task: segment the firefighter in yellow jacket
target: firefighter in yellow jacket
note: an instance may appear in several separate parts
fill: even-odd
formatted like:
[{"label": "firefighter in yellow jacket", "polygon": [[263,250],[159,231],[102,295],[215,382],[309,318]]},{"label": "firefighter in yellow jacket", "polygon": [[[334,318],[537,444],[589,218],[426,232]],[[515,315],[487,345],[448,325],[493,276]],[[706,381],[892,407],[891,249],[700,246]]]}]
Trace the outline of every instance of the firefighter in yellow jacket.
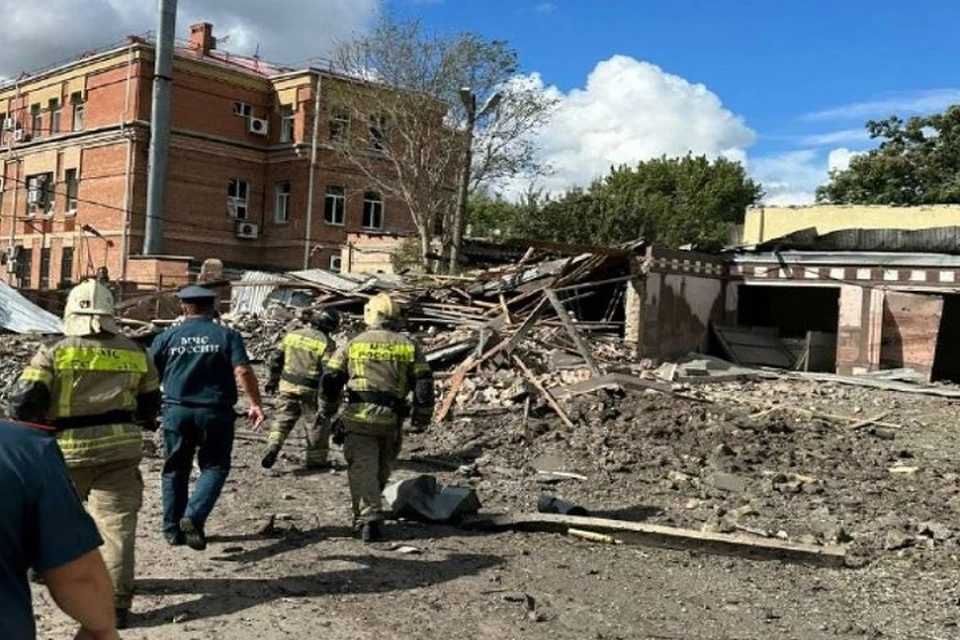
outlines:
[{"label": "firefighter in yellow jacket", "polygon": [[95,280],[86,280],[69,293],[64,316],[64,338],[39,350],[13,387],[8,400],[8,413],[17,420],[52,425],[76,489],[97,524],[104,542],[102,553],[114,585],[118,626],[126,626],[134,588],[135,541],[138,515],[142,502],[143,483],[139,469],[142,441],[141,428],[155,429],[160,403],[158,374],[143,349],[119,333],[114,317],[114,300],[109,290]]},{"label": "firefighter in yellow jacket", "polygon": [[260,464],[265,468],[272,468],[285,442],[298,422],[303,418],[306,431],[305,465],[309,470],[328,466],[330,431],[330,421],[317,415],[318,391],[323,368],[334,351],[334,344],[329,335],[339,328],[341,320],[339,313],[333,309],[323,309],[310,312],[309,325],[287,333],[270,360],[270,375],[264,390],[271,394],[276,394],[276,415],[268,435],[268,445]]},{"label": "firefighter in yellow jacket", "polygon": [[[365,542],[377,541],[383,538],[382,524],[384,513],[381,496],[401,447],[403,420],[412,413],[412,424],[418,427],[426,426],[432,418],[434,403],[433,376],[419,346],[410,338],[392,329],[399,312],[394,302],[387,294],[378,294],[369,301],[364,310],[364,321],[368,329],[341,347],[329,361],[322,377],[320,415],[329,419],[336,413],[346,386],[345,404],[340,415],[345,431],[343,450],[347,464],[355,527],[359,529]],[[412,406],[407,401],[412,394]]]}]

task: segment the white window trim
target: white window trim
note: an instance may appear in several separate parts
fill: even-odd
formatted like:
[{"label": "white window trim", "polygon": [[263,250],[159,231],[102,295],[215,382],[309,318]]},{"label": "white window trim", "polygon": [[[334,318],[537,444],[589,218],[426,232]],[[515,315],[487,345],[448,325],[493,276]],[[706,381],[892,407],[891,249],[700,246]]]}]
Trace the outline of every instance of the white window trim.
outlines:
[{"label": "white window trim", "polygon": [[[346,190],[344,187],[343,193],[337,194],[330,194],[329,192],[325,192],[323,214],[324,212],[324,223],[333,226],[345,226],[346,220]],[[341,216],[341,220],[338,222],[328,220],[326,214],[327,202],[332,199],[335,199],[341,202],[340,212]]]},{"label": "white window trim", "polygon": [[[361,222],[361,228],[365,230],[383,230],[385,221],[385,203],[382,194],[378,194],[379,198],[378,200],[368,199],[365,192],[364,196],[363,207]],[[366,212],[368,203],[375,204],[379,204],[379,212],[380,224],[377,226],[369,225],[365,224]]]},{"label": "white window trim", "polygon": [[[274,222],[278,224],[287,224],[290,220],[290,203],[292,192],[292,187],[290,181],[276,184],[275,190],[274,213]],[[284,212],[284,217],[281,217],[281,201],[285,202]],[[286,192],[282,192],[280,188],[285,185],[287,188]]]},{"label": "white window trim", "polygon": [[[346,141],[349,139],[349,135],[351,123],[351,119],[349,113],[340,112],[340,113],[332,112],[329,121],[330,131],[330,141],[336,143],[341,143]],[[342,125],[342,129],[339,129],[339,134],[335,136],[333,127],[334,123]]]}]

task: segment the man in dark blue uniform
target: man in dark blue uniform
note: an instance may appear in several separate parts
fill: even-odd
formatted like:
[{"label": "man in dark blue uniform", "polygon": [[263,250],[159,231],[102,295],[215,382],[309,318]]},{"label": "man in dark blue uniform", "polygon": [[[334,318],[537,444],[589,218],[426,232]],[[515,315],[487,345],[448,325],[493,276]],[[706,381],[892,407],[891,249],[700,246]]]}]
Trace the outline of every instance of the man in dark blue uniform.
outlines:
[{"label": "man in dark blue uniform", "polygon": [[[214,322],[216,293],[203,287],[189,286],[179,293],[185,321],[157,336],[150,349],[150,355],[160,375],[164,402],[163,435],[166,457],[162,473],[163,529],[166,540],[172,545],[186,544],[196,550],[206,549],[205,525],[229,474],[234,437],[235,405],[238,399],[237,382],[252,402],[247,417],[259,428],[264,419],[258,381],[249,361],[243,339],[236,331]],[[188,496],[189,479],[196,452],[201,472],[192,496]]]},{"label": "man in dark blue uniform", "polygon": [[95,640],[118,640],[111,579],[98,549],[102,542],[96,526],[79,501],[55,437],[40,427],[0,421],[0,526],[0,638],[26,640],[37,638],[27,573],[31,568],[40,574],[59,607],[82,626],[76,637]]}]

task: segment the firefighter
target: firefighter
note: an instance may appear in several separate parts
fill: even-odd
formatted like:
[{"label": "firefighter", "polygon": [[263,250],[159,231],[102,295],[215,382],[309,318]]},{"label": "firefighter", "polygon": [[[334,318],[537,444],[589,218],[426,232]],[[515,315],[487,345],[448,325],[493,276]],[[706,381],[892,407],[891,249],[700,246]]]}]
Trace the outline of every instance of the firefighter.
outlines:
[{"label": "firefighter", "polygon": [[328,467],[330,421],[317,415],[317,401],[320,379],[324,366],[334,351],[334,344],[329,335],[338,329],[341,321],[340,314],[334,309],[322,309],[309,312],[309,325],[286,334],[279,347],[272,355],[270,361],[270,374],[264,390],[271,395],[279,393],[275,404],[276,414],[268,435],[268,445],[260,464],[265,468],[273,467],[285,442],[300,419],[305,420],[306,438],[305,465],[309,470]]},{"label": "firefighter", "polygon": [[[345,406],[339,416],[345,431],[343,450],[347,465],[355,528],[359,530],[365,543],[383,539],[382,522],[385,517],[381,496],[401,447],[403,421],[411,412],[414,427],[426,427],[432,418],[434,399],[433,376],[419,346],[410,338],[395,330],[398,312],[395,302],[386,294],[379,294],[370,299],[364,310],[364,321],[368,329],[341,347],[329,361],[321,380],[320,416],[330,420],[336,413],[346,386]],[[407,400],[412,393],[412,408]]]},{"label": "firefighter", "polygon": [[102,553],[114,585],[118,625],[127,626],[134,588],[135,543],[138,515],[142,503],[143,483],[139,468],[142,443],[141,428],[155,429],[160,406],[158,374],[144,350],[120,334],[114,316],[114,299],[108,289],[92,278],[76,286],[68,296],[64,317],[64,338],[51,345],[41,347],[10,392],[8,413],[17,420],[52,425],[79,496],[84,501],[104,540]]}]

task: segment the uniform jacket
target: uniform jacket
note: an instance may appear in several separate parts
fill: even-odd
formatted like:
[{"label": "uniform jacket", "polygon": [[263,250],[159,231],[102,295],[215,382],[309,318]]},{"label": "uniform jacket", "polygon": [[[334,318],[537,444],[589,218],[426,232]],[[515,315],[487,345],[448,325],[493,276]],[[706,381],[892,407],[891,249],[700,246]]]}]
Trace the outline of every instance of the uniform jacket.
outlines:
[{"label": "uniform jacket", "polygon": [[317,395],[322,373],[334,351],[334,343],[325,333],[312,327],[305,327],[288,332],[284,337],[279,347],[274,353],[270,361],[270,380],[279,380],[278,390],[282,394],[300,397]]},{"label": "uniform jacket", "polygon": [[18,379],[9,397],[9,414],[17,419],[51,425],[56,428],[58,442],[68,465],[81,466],[139,458],[141,454],[141,425],[152,427],[159,408],[159,384],[157,372],[144,350],[124,336],[104,334],[90,337],[68,337],[40,349]]},{"label": "uniform jacket", "polygon": [[346,391],[342,418],[351,431],[360,433],[385,434],[395,430],[411,408],[407,398],[412,394],[412,410],[415,421],[429,421],[434,406],[434,393],[432,372],[416,342],[403,334],[385,329],[370,329],[357,336],[338,349],[328,362],[321,384],[321,414],[332,416]]}]

